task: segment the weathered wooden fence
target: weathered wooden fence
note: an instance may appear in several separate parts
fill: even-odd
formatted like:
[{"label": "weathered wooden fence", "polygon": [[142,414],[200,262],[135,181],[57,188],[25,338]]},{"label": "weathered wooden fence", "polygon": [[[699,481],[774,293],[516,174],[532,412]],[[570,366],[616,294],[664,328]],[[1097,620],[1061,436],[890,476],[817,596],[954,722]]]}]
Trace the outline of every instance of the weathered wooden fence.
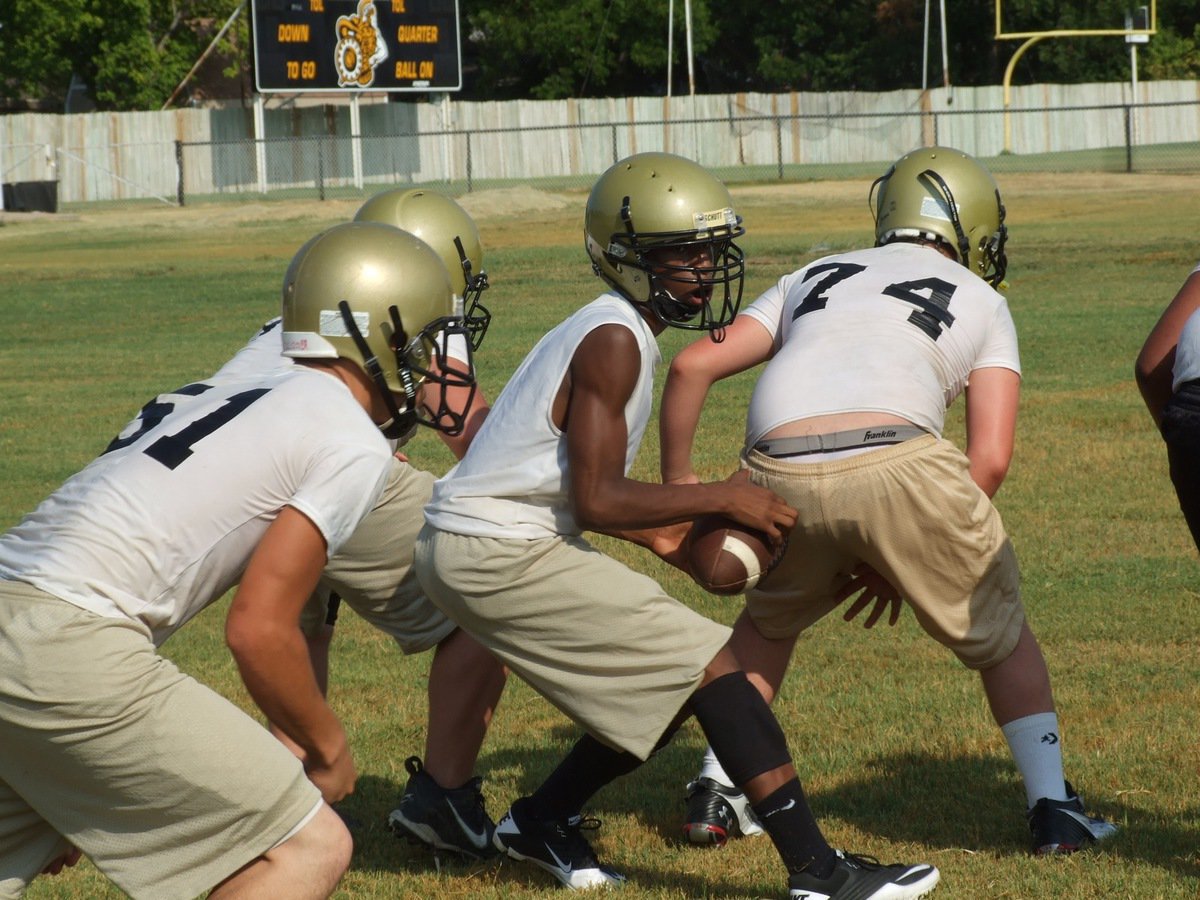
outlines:
[{"label": "weathered wooden fence", "polygon": [[749,94],[548,101],[401,103],[360,101],[358,131],[352,134],[349,102],[265,108],[257,141],[252,108],[190,109],[140,113],[18,114],[0,118],[0,182],[56,182],[59,202],[140,201],[175,203],[226,194],[361,192],[392,183],[440,183],[456,193],[494,184],[529,183],[583,187],[615,160],[636,151],[665,150],[690,156],[736,180],[855,176],[922,144],[942,142],[990,160],[995,168],[1200,171],[1200,84],[1190,81],[1140,82],[1136,102],[1128,83],[1012,87],[1007,108],[1000,86],[922,91]]}]

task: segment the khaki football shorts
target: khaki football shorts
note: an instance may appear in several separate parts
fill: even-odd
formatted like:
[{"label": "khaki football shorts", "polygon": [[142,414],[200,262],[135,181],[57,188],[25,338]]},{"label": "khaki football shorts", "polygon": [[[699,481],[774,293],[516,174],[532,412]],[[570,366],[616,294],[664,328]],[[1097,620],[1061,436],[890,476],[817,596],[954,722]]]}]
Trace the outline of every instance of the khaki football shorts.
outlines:
[{"label": "khaki football shorts", "polygon": [[131,620],[98,616],[19,582],[0,581],[0,897],[15,897],[69,842],[82,850],[106,876],[134,898],[191,900],[274,847],[320,808],[321,794],[307,779],[298,760],[258,722],[157,654],[143,625]]},{"label": "khaki football shorts", "polygon": [[928,435],[890,447],[822,463],[789,463],[750,449],[745,458],[753,482],[773,490],[800,512],[783,559],[746,597],[747,610],[760,632],[768,638],[788,638],[808,627],[839,605],[833,599],[860,561],[868,563],[891,582],[912,610],[925,632],[949,648],[970,668],[987,669],[1006,659],[1016,647],[1024,620],[1016,556],[995,507],[970,477],[968,460],[951,442]]},{"label": "khaki football shorts", "polygon": [[653,579],[638,573],[597,550],[580,537],[522,540],[475,537],[440,531],[427,525],[417,540],[416,566],[433,602],[555,706],[602,742],[645,759],[700,682],[708,664],[728,641],[731,629],[705,618],[667,595]]},{"label": "khaki football shorts", "polygon": [[436,476],[395,459],[381,499],[327,565],[317,591],[301,615],[301,626],[307,635],[314,635],[327,620],[329,592],[338,593],[343,602],[369,623],[392,637],[405,654],[419,653],[434,647],[457,627],[427,597],[413,570],[413,550],[417,535],[424,522],[423,510],[430,497]]}]

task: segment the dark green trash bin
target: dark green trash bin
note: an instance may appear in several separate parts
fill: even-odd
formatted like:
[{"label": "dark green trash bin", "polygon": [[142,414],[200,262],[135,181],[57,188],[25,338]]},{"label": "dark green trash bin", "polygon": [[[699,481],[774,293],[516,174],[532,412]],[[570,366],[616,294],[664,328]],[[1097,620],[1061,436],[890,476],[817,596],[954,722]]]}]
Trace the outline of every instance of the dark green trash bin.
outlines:
[{"label": "dark green trash bin", "polygon": [[2,185],[3,195],[3,207],[5,212],[32,212],[36,211],[56,213],[58,208],[57,181],[31,181],[25,182],[6,183]]}]

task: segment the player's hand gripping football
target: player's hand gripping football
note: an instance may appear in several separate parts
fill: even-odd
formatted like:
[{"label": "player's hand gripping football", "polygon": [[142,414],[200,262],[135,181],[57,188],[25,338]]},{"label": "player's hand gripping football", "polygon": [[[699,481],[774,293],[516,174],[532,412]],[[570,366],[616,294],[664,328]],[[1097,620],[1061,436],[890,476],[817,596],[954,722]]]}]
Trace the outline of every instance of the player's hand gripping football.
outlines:
[{"label": "player's hand gripping football", "polygon": [[686,572],[688,571],[687,565],[686,546],[692,523],[688,521],[659,527],[651,530],[648,547],[651,551],[666,562]]},{"label": "player's hand gripping football", "polygon": [[842,616],[848,622],[854,619],[864,610],[873,603],[874,607],[863,622],[863,627],[869,629],[874,627],[889,607],[888,626],[896,626],[902,607],[902,599],[899,593],[887,579],[866,563],[860,563],[853,571],[850,578],[834,597],[840,602],[856,594],[860,594]]},{"label": "player's hand gripping football", "polygon": [[780,548],[797,520],[797,511],[771,490],[751,483],[748,470],[741,469],[722,482],[713,483],[712,488],[723,489],[722,505],[718,509],[729,517],[751,528],[766,533],[776,549]]}]

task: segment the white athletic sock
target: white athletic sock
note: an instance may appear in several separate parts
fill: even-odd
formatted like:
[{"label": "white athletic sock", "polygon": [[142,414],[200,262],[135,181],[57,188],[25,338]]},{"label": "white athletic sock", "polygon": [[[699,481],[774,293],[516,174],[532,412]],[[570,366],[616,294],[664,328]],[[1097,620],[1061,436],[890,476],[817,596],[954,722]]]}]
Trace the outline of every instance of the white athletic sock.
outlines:
[{"label": "white athletic sock", "polygon": [[707,777],[727,787],[733,788],[734,786],[731,780],[716,757],[710,745],[706,749],[699,777]]},{"label": "white athletic sock", "polygon": [[1026,716],[1003,725],[1001,729],[1008,743],[1016,765],[1023,779],[1027,795],[1027,804],[1030,809],[1042,797],[1057,800],[1067,800],[1064,778],[1058,720],[1055,713],[1047,712]]}]

